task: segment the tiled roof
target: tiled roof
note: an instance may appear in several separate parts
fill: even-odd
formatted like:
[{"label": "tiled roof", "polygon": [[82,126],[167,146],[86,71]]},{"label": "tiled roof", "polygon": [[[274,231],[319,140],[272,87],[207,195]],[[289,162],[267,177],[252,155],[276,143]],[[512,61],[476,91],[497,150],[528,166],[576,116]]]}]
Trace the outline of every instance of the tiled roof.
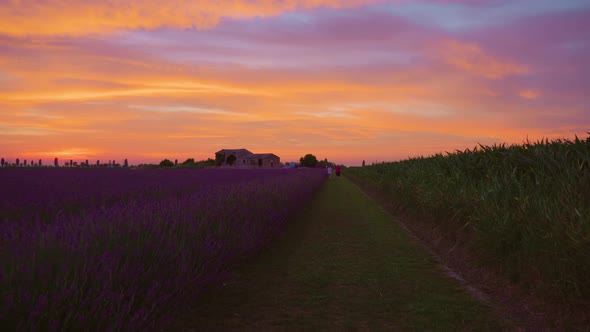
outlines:
[{"label": "tiled roof", "polygon": [[252,154],[247,157],[250,158],[263,158],[271,156],[277,157],[279,157],[272,153],[255,153],[257,154]]},{"label": "tiled roof", "polygon": [[253,153],[246,149],[223,149],[215,153],[218,154],[225,154],[226,157],[233,154],[234,156],[235,154],[237,158],[243,158],[253,154]]}]

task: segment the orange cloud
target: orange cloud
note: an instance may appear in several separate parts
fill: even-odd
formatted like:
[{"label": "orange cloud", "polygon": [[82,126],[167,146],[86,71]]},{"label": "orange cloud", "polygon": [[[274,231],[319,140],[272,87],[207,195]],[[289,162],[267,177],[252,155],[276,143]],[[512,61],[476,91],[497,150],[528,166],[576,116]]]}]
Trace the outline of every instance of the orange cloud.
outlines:
[{"label": "orange cloud", "polygon": [[442,50],[440,52],[444,58],[445,62],[453,66],[475,75],[489,79],[501,79],[509,75],[521,74],[525,74],[529,72],[528,66],[524,65],[511,63],[507,61],[503,61],[495,58],[485,53],[485,51],[478,46],[473,44],[463,43],[455,40],[451,40],[441,44]]},{"label": "orange cloud", "polygon": [[[49,0],[38,6],[23,1],[0,7],[0,18],[15,15],[10,8],[32,8],[31,15],[12,21],[17,34],[34,34],[37,29],[46,36],[0,38],[0,150],[4,157],[46,158],[49,164],[53,157],[79,159],[90,158],[156,162],[164,158],[209,158],[220,148],[246,147],[254,151],[277,153],[284,160],[297,160],[306,153],[314,153],[318,158],[358,164],[363,160],[388,160],[473,146],[477,143],[518,142],[528,134],[530,138],[570,133],[585,125],[584,109],[560,102],[567,99],[552,89],[547,101],[533,110],[527,99],[539,98],[542,92],[531,90],[542,71],[512,81],[510,76],[532,72],[528,66],[515,63],[504,49],[465,43],[445,38],[440,44],[427,37],[422,44],[442,46],[438,49],[391,43],[364,41],[374,33],[361,33],[362,42],[352,43],[346,29],[361,30],[366,24],[352,25],[347,19],[300,32],[299,38],[290,39],[291,33],[266,34],[270,29],[264,25],[252,35],[226,34],[215,29],[182,35],[173,45],[141,39],[151,34],[158,42],[184,32],[159,31],[110,36],[56,37],[54,33],[76,34],[103,33],[140,27],[190,26],[199,19],[179,12],[177,17],[156,11],[134,16],[125,10],[155,7],[155,2],[138,2],[127,7],[117,17],[116,10],[105,5],[75,3],[59,10],[69,11],[62,27],[58,10],[44,7],[57,1]],[[216,3],[201,3],[199,11],[211,13],[212,21],[199,21],[203,29],[225,17],[250,17],[279,14],[285,11],[328,5],[328,1],[231,1],[228,13],[219,11]],[[390,53],[396,55],[395,47],[411,49],[409,62],[390,61]],[[273,66],[251,67],[248,61],[259,57]],[[271,61],[296,49],[305,51],[276,63]],[[0,36],[13,26],[0,19]],[[257,21],[237,23],[237,27],[259,25]],[[363,1],[333,2],[350,7]],[[101,13],[87,14],[84,9],[103,8]],[[259,13],[250,10],[255,7],[267,8]],[[341,54],[352,55],[341,63]],[[108,23],[104,15],[116,15]],[[353,54],[363,61],[350,61]],[[47,19],[39,19],[40,13],[47,14]],[[175,9],[165,2],[163,8]]]},{"label": "orange cloud", "polygon": [[528,99],[536,99],[540,97],[540,93],[538,91],[528,89],[530,90],[524,90],[519,92],[518,94],[521,98]]},{"label": "orange cloud", "polygon": [[45,102],[70,101],[99,100],[109,100],[121,97],[164,96],[192,95],[200,93],[209,95],[216,94],[253,94],[264,95],[264,92],[257,93],[251,92],[236,88],[208,86],[196,83],[185,86],[165,83],[160,87],[129,88],[110,90],[72,90],[49,93],[38,92],[26,93],[0,94],[0,98],[4,99],[4,101],[22,101]]},{"label": "orange cloud", "polygon": [[63,158],[82,159],[90,158],[95,156],[101,153],[103,151],[93,149],[81,148],[66,148],[68,149],[49,151],[36,152],[30,155],[36,156],[53,157]]},{"label": "orange cloud", "polygon": [[77,35],[110,33],[130,29],[152,29],[161,27],[188,28],[195,27],[201,29],[213,27],[223,18],[242,18],[267,17],[295,10],[318,8],[316,7],[345,8],[378,1],[372,0],[290,0],[286,1],[272,0],[214,0],[194,1],[172,0],[162,1],[156,0],[90,1],[55,0],[39,1],[24,0],[20,1],[13,0],[0,6],[0,34],[21,36],[32,35]]}]

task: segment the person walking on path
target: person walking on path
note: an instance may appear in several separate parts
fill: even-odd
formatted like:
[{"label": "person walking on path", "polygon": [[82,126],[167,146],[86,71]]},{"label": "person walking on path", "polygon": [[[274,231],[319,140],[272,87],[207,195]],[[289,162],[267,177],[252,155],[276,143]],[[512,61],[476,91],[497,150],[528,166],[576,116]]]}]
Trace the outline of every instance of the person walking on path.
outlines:
[{"label": "person walking on path", "polygon": [[341,167],[340,165],[336,165],[335,170],[336,176],[339,177],[341,173]]},{"label": "person walking on path", "polygon": [[332,170],[332,169],[331,165],[328,165],[327,172],[328,178],[331,178]]}]

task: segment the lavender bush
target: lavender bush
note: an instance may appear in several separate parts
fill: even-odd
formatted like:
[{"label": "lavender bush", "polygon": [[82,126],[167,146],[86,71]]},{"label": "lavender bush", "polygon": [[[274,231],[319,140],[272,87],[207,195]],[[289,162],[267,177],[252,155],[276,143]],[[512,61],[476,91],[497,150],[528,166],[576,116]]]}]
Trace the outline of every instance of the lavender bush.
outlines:
[{"label": "lavender bush", "polygon": [[229,171],[211,169],[198,172],[189,169],[171,170],[154,169],[150,170],[100,169],[61,169],[33,169],[3,170],[0,174],[0,220],[34,220],[37,216],[44,222],[48,222],[57,215],[71,215],[90,208],[138,198],[161,198],[193,191],[198,187],[257,180],[268,176],[268,170],[248,170],[240,169]]},{"label": "lavender bush", "polygon": [[[188,294],[195,295],[239,259],[253,255],[282,230],[289,218],[309,200],[325,179],[323,171],[299,170],[67,170],[13,170],[0,172],[3,196],[16,188],[17,194],[0,197],[3,207],[10,208],[0,216],[0,283],[1,287],[0,326],[9,330],[92,331],[144,330],[152,328]],[[33,188],[19,190],[23,183]]]}]

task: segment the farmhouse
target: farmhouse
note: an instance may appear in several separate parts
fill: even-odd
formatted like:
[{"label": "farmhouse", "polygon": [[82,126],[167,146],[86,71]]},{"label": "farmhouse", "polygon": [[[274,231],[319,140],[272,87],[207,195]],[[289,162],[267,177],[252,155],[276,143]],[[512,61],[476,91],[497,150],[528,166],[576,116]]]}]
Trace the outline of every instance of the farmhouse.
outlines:
[{"label": "farmhouse", "polygon": [[280,157],[272,153],[253,153],[246,149],[223,149],[215,153],[216,166],[229,166],[253,168],[259,167],[270,168],[280,168]]}]

